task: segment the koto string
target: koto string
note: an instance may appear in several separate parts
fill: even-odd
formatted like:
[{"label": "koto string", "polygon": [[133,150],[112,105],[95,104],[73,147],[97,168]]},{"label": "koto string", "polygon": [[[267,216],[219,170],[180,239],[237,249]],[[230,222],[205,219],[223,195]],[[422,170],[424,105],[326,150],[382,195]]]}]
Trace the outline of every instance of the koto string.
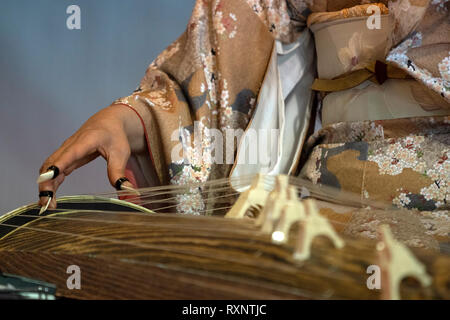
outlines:
[{"label": "koto string", "polygon": [[[127,241],[95,236],[84,235],[68,232],[52,230],[47,229],[15,225],[2,223],[1,225],[18,229],[30,230],[32,231],[49,233],[73,237],[77,237],[90,240],[107,242],[117,244],[132,246],[144,249],[152,249],[158,251],[162,251],[194,256],[201,257],[211,258],[211,256],[207,254],[202,254],[198,252],[194,252],[170,248],[162,248],[161,246],[135,243]],[[255,265],[247,262],[242,259],[238,259],[216,255],[214,258],[226,262],[232,262],[240,264],[244,264],[251,267],[255,267]],[[334,270],[336,270],[334,266],[330,266],[328,272],[321,275],[326,279],[336,280],[354,283],[356,282],[350,279],[333,277],[332,275]],[[317,249],[313,251],[320,254],[329,254],[330,250],[319,249],[315,248]],[[150,265],[161,267],[161,263],[140,262],[141,264]],[[298,269],[296,272],[304,274],[306,276],[310,276],[310,274]],[[360,284],[365,284],[365,282],[361,280]],[[334,248],[332,250],[339,250]],[[166,268],[168,265],[164,265]]]},{"label": "koto string", "polygon": [[[145,205],[161,203],[177,203],[177,196],[189,194],[202,194],[213,192],[228,192],[228,194],[214,197],[205,196],[202,202],[206,203],[239,195],[236,189],[251,185],[254,175],[240,177],[222,179],[180,186],[163,186],[139,189],[140,197],[128,191],[119,191],[97,194],[101,196],[109,196],[113,197],[126,195],[132,196],[131,201],[135,200],[141,205]],[[359,208],[363,205],[370,205],[376,208],[387,208],[387,203],[366,201],[356,194],[341,191],[331,187],[314,185],[309,181],[299,178],[289,177],[290,186],[296,186],[302,194],[302,189],[306,189],[311,197],[329,201],[347,204],[351,203]],[[24,226],[19,226],[12,224],[0,223],[0,224],[17,230],[22,229],[71,236],[144,248],[210,258],[207,254],[182,250],[162,248],[158,246],[113,239],[105,237],[99,237],[47,229]],[[53,214],[47,216],[41,216],[37,219],[56,219],[66,221],[75,221],[91,223],[113,223],[121,225],[151,226],[155,227],[161,224],[147,222],[139,223],[116,221],[104,219],[95,219],[57,216]],[[109,211],[97,210],[72,210],[56,209],[54,214],[63,213],[96,213],[108,214],[112,216],[131,214],[143,216],[152,216],[151,214],[138,212]],[[275,176],[265,176],[263,183],[266,189],[271,190],[275,181]],[[238,262],[251,266],[255,265],[230,257],[214,257],[217,259],[229,262]],[[230,209],[231,205],[224,207],[197,211],[203,213]],[[178,206],[175,204],[152,210],[157,213]],[[337,279],[331,275],[334,269],[330,267],[330,272],[320,276],[325,279]],[[322,254],[329,254],[330,250],[318,248],[313,251]],[[331,223],[339,225],[347,225],[349,224],[329,218]],[[235,234],[248,234],[249,230],[238,230],[234,229]],[[210,229],[199,224],[195,228],[199,230],[205,230]],[[132,262],[159,266],[159,263],[150,263],[135,261]],[[359,281],[347,279],[339,279],[354,283]],[[33,215],[19,215],[24,217],[37,218]],[[165,223],[164,226],[176,225],[176,223],[171,224]],[[302,274],[307,275],[304,271],[298,270]],[[164,196],[168,198],[153,199]],[[174,266],[163,266],[171,268]],[[190,272],[195,270],[187,270]]]},{"label": "koto string", "polygon": [[[237,195],[235,188],[230,186],[230,181],[237,181],[234,186],[239,188],[244,187],[249,185],[254,176],[247,176],[236,178],[228,178],[200,183],[178,186],[166,186],[138,189],[141,196],[137,196],[129,191],[121,191],[113,193],[109,193],[97,194],[104,196],[122,196],[126,195],[131,197],[127,201],[136,200],[141,205],[170,202],[171,201],[178,202],[177,196],[189,194],[201,194],[220,191],[224,192],[228,191],[233,193],[227,196]],[[300,188],[304,188],[315,198],[328,201],[360,207],[364,204],[378,208],[387,208],[390,204],[371,201],[366,200],[355,194],[337,190],[331,187],[314,185],[309,181],[300,178],[290,177],[290,185]],[[273,186],[274,176],[265,176],[264,183],[269,191]],[[151,198],[161,196],[166,196],[175,194],[175,196],[162,199],[155,199],[151,200]],[[210,197],[203,200],[210,201],[216,198]],[[227,183],[227,187],[222,185]],[[209,189],[205,188],[209,185]],[[199,189],[204,191],[197,191]]]},{"label": "koto string", "polygon": [[[64,217],[60,216],[56,216],[57,213],[47,216],[42,216],[38,217],[39,220],[44,219],[55,219],[71,221],[89,222],[104,223],[113,223],[121,225],[151,226],[156,226],[162,224],[148,223],[136,223],[117,221],[113,221],[105,219],[92,219]],[[152,217],[152,215],[146,213],[134,212],[113,211],[91,210],[84,210],[68,211],[60,210],[61,213],[98,213],[114,215],[138,215],[142,217]],[[328,218],[329,221],[333,224],[344,226],[349,224],[334,219]],[[36,218],[36,215],[26,215],[22,214],[21,217],[25,217]],[[200,225],[196,225],[196,229],[208,230],[208,228],[202,228],[200,223]],[[226,209],[230,207],[225,207],[223,208],[217,208],[211,210],[217,210]],[[247,219],[248,222],[255,221],[252,219]],[[1,225],[9,226],[8,225],[0,222],[0,226]],[[164,223],[165,226],[170,226],[171,224]],[[249,231],[236,232],[239,233],[245,233]],[[259,230],[255,230],[253,231],[259,233]],[[14,226],[17,228],[22,228],[19,226]],[[177,215],[177,217],[182,217],[184,216]],[[233,230],[234,233],[238,230]],[[404,222],[408,225],[410,223]],[[217,219],[221,219],[219,216]]]},{"label": "koto string", "polygon": [[[172,213],[165,210],[177,208],[179,202],[177,196],[186,195],[186,191],[210,185],[210,189],[198,192],[200,194],[209,193],[213,191],[232,191],[232,193],[214,197],[204,197],[202,200],[204,204],[211,202],[232,197],[236,197],[240,193],[230,186],[230,181],[235,181],[235,187],[248,186],[250,182],[255,178],[252,174],[244,177],[227,178],[209,181],[202,183],[179,186],[171,185],[140,189],[141,197],[135,196],[126,200],[132,203],[134,202],[141,206],[160,204],[164,204],[175,203],[172,205],[168,205],[158,208],[151,208],[154,213]],[[337,199],[329,193],[324,195],[324,188],[326,192],[330,190],[336,193],[336,189],[329,187],[319,187],[306,180],[300,178],[290,177],[290,184],[299,188],[306,189],[313,198],[330,201]],[[351,204],[360,208],[362,204],[359,198],[353,194],[345,193],[346,200],[345,204]],[[197,211],[197,214],[201,215],[209,212],[213,212],[221,210],[231,209],[232,205],[223,207]],[[275,176],[265,176],[263,180],[265,186],[270,190],[275,180]],[[118,196],[130,195],[130,191],[120,191],[113,193],[104,193],[101,195],[120,195]],[[161,196],[165,196],[169,193],[176,194],[176,196],[167,198],[150,200],[149,198]],[[387,204],[369,202],[371,206],[378,208],[386,208]],[[64,211],[57,209],[53,211],[59,212]],[[335,223],[341,223],[338,221],[334,221],[329,219]],[[147,201],[142,201],[142,198],[147,199]],[[223,186],[225,183],[227,186]],[[341,201],[336,202],[341,203]]]},{"label": "koto string", "polygon": [[[232,178],[226,178],[188,185],[177,186],[171,185],[140,189],[139,192],[144,193],[142,197],[135,197],[127,200],[132,203],[134,202],[141,206],[157,204],[166,204],[175,203],[172,205],[168,205],[158,208],[152,208],[153,213],[177,213],[166,210],[177,208],[178,202],[177,195],[185,195],[188,190],[209,186],[210,190],[203,190],[200,194],[208,193],[212,191],[233,191],[229,194],[213,197],[205,197],[201,200],[206,204],[215,201],[232,197],[234,201],[240,193],[230,186],[230,182],[234,181],[234,187],[248,186],[254,178],[253,174],[247,176]],[[334,202],[336,196],[330,196],[330,192],[324,195],[324,190],[336,193],[336,189],[329,187],[320,187],[311,183],[311,182],[300,178],[290,177],[290,185],[295,187],[307,190],[311,197]],[[346,205],[350,202],[357,207],[361,207],[362,203],[355,194],[344,193]],[[232,205],[215,208],[199,210],[196,213],[200,215],[231,209]],[[275,180],[275,176],[264,176],[263,182],[268,191],[272,188]],[[120,191],[112,193],[104,193],[101,195],[130,195],[130,191]],[[166,196],[168,192],[175,195],[174,197],[150,200],[149,198],[161,196]],[[378,208],[386,208],[386,204],[370,202],[372,206]],[[333,223],[341,225],[346,225],[349,223],[343,223],[329,217],[328,219]],[[55,209],[54,212],[63,212],[68,211],[63,209]],[[77,210],[78,212],[91,211],[93,210]],[[95,199],[91,202],[103,202]],[[141,201],[144,196],[148,201]],[[231,204],[229,200],[223,203]],[[111,213],[111,211],[102,211],[106,213]],[[254,208],[258,210],[261,208]]]},{"label": "koto string", "polygon": [[[161,251],[167,251],[176,253],[192,255],[193,256],[206,257],[210,258],[210,256],[206,254],[194,253],[181,250],[177,250],[158,247],[159,246],[144,245],[132,243],[125,241],[99,237],[88,236],[65,232],[50,230],[40,228],[20,227],[19,228],[40,232],[48,232],[52,233],[85,238],[102,241],[139,247],[149,249],[155,249]],[[335,267],[330,267],[327,273],[322,273],[321,278],[328,280],[337,280],[355,284],[365,285],[365,281],[357,281],[344,278],[340,278],[331,276],[334,270],[336,270]],[[207,271],[200,271],[189,269],[179,268],[169,265],[164,265],[164,269],[174,269],[195,274],[204,274],[211,276],[212,274]],[[243,260],[241,259],[233,259],[215,256],[215,258],[227,262],[237,262],[243,264]],[[161,267],[160,263],[143,262],[134,260],[127,260],[137,264],[149,265]],[[295,272],[310,277],[311,274],[300,269]],[[286,287],[283,285],[278,285],[272,284],[264,287],[269,288],[275,288]],[[316,249],[315,252],[322,254],[329,254],[329,251],[321,249]],[[261,286],[261,283],[247,279],[243,281],[239,279],[240,282],[255,283]],[[306,297],[317,298],[317,294],[310,291]],[[227,276],[222,276],[214,273],[214,277],[218,278],[227,279]],[[304,294],[304,289],[294,288],[294,291]],[[287,287],[285,292],[290,293],[293,289]],[[249,266],[256,267],[250,263],[244,263]],[[2,224],[6,226],[13,227],[15,225]],[[322,297],[326,297],[326,292],[325,292]]]},{"label": "koto string", "polygon": [[[39,220],[44,220],[48,219],[52,220],[69,221],[83,222],[94,223],[103,223],[114,224],[122,226],[140,226],[144,227],[146,226],[150,227],[167,226],[178,226],[177,222],[173,224],[163,223],[165,224],[150,222],[127,222],[104,219],[79,218],[75,217],[66,217],[53,215],[39,217]],[[247,235],[249,231],[247,230],[239,230],[235,229],[232,233]],[[195,228],[195,230],[210,230],[210,227],[203,227],[200,222]],[[338,221],[332,221],[333,225],[334,224],[345,226],[348,224]],[[106,213],[110,214],[116,212],[90,211],[86,211],[89,213]],[[36,216],[32,215],[23,215],[23,214],[19,217],[36,218]],[[260,234],[262,233],[257,229],[251,231]],[[119,212],[122,214],[127,214],[127,212]],[[249,223],[253,220],[248,219]],[[78,209],[74,214],[79,212]],[[0,223],[1,226],[5,224]]]},{"label": "koto string", "polygon": [[[149,223],[143,222],[136,223],[130,222],[114,221],[106,219],[75,218],[69,217],[64,217],[56,214],[75,213],[99,213],[109,215],[138,215],[142,217],[149,217],[149,220],[153,215],[146,213],[133,212],[115,211],[110,211],[78,209],[76,211],[68,210],[57,209],[52,211],[56,211],[55,214],[45,216],[41,216],[29,215],[21,214],[20,217],[25,217],[43,219],[52,219],[72,221],[88,222],[105,223],[109,223],[121,225],[151,226],[155,226],[154,222]],[[348,226],[349,223],[343,222],[338,220],[331,217],[327,217],[327,220],[333,225]],[[210,209],[211,211],[218,210],[231,209],[231,207],[222,207],[220,208]],[[407,221],[403,222],[404,226],[413,226],[414,224]],[[255,219],[248,218],[246,221],[254,223]],[[208,228],[202,228],[200,223],[198,229],[208,230]],[[175,215],[178,217],[183,217],[183,215]],[[224,219],[221,217],[217,217],[217,219]],[[255,232],[259,232],[257,229]]]},{"label": "koto string", "polygon": [[[176,223],[172,224],[164,223],[165,224],[150,222],[152,223],[144,222],[130,222],[116,221],[104,219],[77,218],[57,216],[53,215],[49,215],[47,216],[43,216],[39,218],[39,220],[52,219],[56,220],[69,221],[85,222],[104,223],[108,223],[121,225],[128,226],[143,226],[143,227],[147,226],[151,227],[164,226],[180,226]],[[210,228],[202,225],[203,224],[199,224],[195,227],[197,231],[198,230],[210,230]],[[234,229],[233,233],[248,235],[248,230],[240,230]],[[36,218],[36,216],[32,215],[20,215],[20,217]],[[89,213],[107,213],[101,211],[89,211]],[[127,214],[127,212],[121,212],[119,213]],[[258,229],[253,231],[258,232]],[[5,224],[0,223],[1,226]],[[74,213],[78,213],[78,209],[77,211]],[[114,212],[107,212],[112,213]]]},{"label": "koto string", "polygon": [[[286,288],[282,285],[277,285],[273,284],[269,285],[261,285],[261,283],[252,280],[247,278],[248,279],[239,279],[239,281],[249,284],[255,284],[269,289],[274,288],[281,289],[279,288],[284,288],[284,290],[280,290],[290,294],[293,291],[297,292],[304,296],[308,298],[314,299],[318,298],[316,294],[311,292],[296,288]],[[172,265],[165,264],[164,269],[189,273],[195,275],[204,275],[218,279],[230,280],[230,278],[235,278],[231,275],[223,276],[217,273],[213,274],[207,271],[196,270],[177,267]],[[161,263],[144,262],[130,259],[126,261],[134,264],[138,264],[146,266],[151,266],[161,268]],[[36,230],[43,232],[52,232],[49,230]],[[14,225],[9,225],[3,224],[10,227],[14,227]],[[24,228],[31,229],[26,227]]]}]

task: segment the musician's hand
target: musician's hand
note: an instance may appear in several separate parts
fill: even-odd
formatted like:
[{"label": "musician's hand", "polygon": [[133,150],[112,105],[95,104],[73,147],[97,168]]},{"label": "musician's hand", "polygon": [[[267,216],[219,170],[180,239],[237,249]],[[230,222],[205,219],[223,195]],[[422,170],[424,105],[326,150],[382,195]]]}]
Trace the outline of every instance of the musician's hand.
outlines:
[{"label": "musician's hand", "polygon": [[[44,163],[40,169],[40,174],[46,172],[48,168],[53,165],[59,168],[60,172],[56,178],[39,184],[39,191],[53,191],[55,196],[59,186],[63,183],[64,179],[76,169],[90,162],[101,155],[107,162],[107,169],[109,181],[113,186],[118,179],[125,176],[125,168],[131,153],[136,153],[145,152],[146,146],[143,128],[139,118],[135,112],[126,106],[120,105],[112,105],[100,111],[89,119],[78,131],[64,142],[61,147],[54,152]],[[38,203],[43,207],[48,201],[48,197],[41,197]],[[56,208],[55,197],[54,195],[49,207]],[[123,184],[133,187],[128,181]]]}]

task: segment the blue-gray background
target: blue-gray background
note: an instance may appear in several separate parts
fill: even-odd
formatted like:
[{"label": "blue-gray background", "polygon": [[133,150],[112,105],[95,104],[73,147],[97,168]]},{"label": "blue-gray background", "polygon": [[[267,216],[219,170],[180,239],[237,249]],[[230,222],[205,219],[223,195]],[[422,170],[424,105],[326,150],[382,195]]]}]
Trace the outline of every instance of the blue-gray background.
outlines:
[{"label": "blue-gray background", "polygon": [[[128,95],[135,89],[149,63],[168,45],[178,37],[184,30],[192,11],[194,0],[38,0],[2,0],[0,4],[0,184],[0,215],[19,206],[37,201],[37,186],[35,182],[41,164],[65,139],[71,135],[93,114],[119,97]],[[57,194],[62,195],[105,192],[112,190],[107,180],[105,162],[100,158],[69,176]],[[67,7],[74,4],[81,8],[81,30],[70,30],[66,27]]]}]

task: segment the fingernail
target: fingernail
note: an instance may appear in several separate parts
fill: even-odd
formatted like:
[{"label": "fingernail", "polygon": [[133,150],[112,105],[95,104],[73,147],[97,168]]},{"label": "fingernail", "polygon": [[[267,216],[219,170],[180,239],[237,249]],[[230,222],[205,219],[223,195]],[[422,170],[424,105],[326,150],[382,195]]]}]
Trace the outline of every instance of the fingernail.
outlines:
[{"label": "fingernail", "polygon": [[58,167],[54,166],[50,166],[47,170],[48,171],[44,173],[39,176],[37,180],[37,184],[38,184],[51,180],[55,178],[59,175],[59,171]]},{"label": "fingernail", "polygon": [[46,210],[47,211],[48,208],[52,199],[52,197],[49,197],[49,198],[45,206],[42,206],[40,210],[39,215],[43,214]]}]

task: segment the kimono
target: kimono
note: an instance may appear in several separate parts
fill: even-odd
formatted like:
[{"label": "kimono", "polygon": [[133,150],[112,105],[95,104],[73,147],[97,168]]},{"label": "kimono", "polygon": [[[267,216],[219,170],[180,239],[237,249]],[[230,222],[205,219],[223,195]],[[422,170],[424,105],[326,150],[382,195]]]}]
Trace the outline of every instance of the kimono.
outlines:
[{"label": "kimono", "polygon": [[[180,185],[263,171],[272,174],[295,174],[316,184],[322,184],[372,200],[388,202],[394,207],[410,211],[425,238],[407,240],[418,246],[438,247],[428,237],[433,236],[443,243],[447,242],[450,228],[448,187],[450,167],[449,153],[450,67],[449,16],[450,2],[446,0],[403,0],[391,1],[336,0],[197,0],[185,32],[150,64],[139,86],[130,96],[117,99],[114,103],[133,109],[140,118],[145,131],[149,155],[156,173],[149,175],[140,170],[139,159],[130,161],[128,176],[138,187],[168,184]],[[216,150],[212,131],[223,133],[225,146],[236,139],[226,135],[227,130],[243,130],[245,135],[251,127],[281,129],[274,150],[278,157],[267,167],[237,166],[241,151],[251,146],[236,140],[231,150]],[[374,236],[374,225],[382,223],[375,210],[361,215],[361,209],[338,207],[322,202],[321,213],[351,222],[345,232]],[[209,205],[201,200],[209,191],[193,189],[186,197],[180,197],[177,209],[181,213],[195,213]],[[382,28],[370,32],[346,23],[367,23],[369,6],[381,14]],[[409,92],[396,100],[404,101],[403,109],[390,112],[389,104],[402,91]],[[212,159],[219,151],[234,161],[218,163]],[[371,94],[385,99],[368,108]],[[284,70],[301,70],[283,73],[283,59],[293,61]],[[337,40],[333,29],[343,30]],[[397,224],[394,218],[388,218],[391,224]],[[366,34],[351,31],[363,30]]]},{"label": "kimono", "polygon": [[[422,228],[421,234],[435,237],[445,249],[449,242],[449,191],[450,163],[449,156],[450,134],[450,105],[448,69],[444,67],[449,58],[449,11],[450,3],[446,1],[398,1],[390,4],[389,9],[383,3],[378,3],[382,17],[381,28],[373,30],[365,27],[367,20],[365,16],[369,4],[361,5],[335,12],[312,13],[308,19],[308,24],[315,34],[318,57],[318,79],[313,86],[323,89],[321,105],[322,128],[311,136],[302,151],[304,162],[300,175],[316,184],[331,186],[336,189],[358,195],[361,200],[372,200],[390,204],[395,208],[407,210],[412,216],[408,221],[409,227]],[[397,214],[378,216],[374,210],[362,213],[350,208],[335,208],[331,211],[324,203],[324,210],[331,215],[341,213],[339,220],[349,218],[345,232],[376,238],[376,226],[386,222],[395,228],[402,225]],[[404,241],[419,246],[431,246],[431,240],[414,238]],[[373,60],[383,60],[387,64],[377,62],[373,65]],[[338,32],[341,37],[332,37]],[[324,50],[328,47],[336,50]]]}]

